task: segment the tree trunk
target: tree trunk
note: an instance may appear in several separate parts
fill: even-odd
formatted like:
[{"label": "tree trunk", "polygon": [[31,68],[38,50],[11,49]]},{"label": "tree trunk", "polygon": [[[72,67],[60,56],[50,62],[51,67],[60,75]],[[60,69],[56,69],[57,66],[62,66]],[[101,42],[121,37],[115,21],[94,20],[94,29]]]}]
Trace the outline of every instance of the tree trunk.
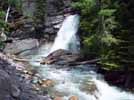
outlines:
[{"label": "tree trunk", "polygon": [[[2,27],[2,31],[0,35],[1,39],[1,41],[6,41],[7,39],[7,37],[5,33],[4,34],[5,29],[3,28]],[[5,23],[9,22],[8,21],[8,18],[11,7],[9,4],[6,14],[5,19]]]},{"label": "tree trunk", "polygon": [[11,7],[9,4],[7,11],[5,19],[5,22],[8,22],[8,18]]},{"label": "tree trunk", "polygon": [[132,82],[131,84],[132,76],[133,75],[131,71],[127,71],[126,76],[125,87],[127,88],[131,87],[131,86]]}]

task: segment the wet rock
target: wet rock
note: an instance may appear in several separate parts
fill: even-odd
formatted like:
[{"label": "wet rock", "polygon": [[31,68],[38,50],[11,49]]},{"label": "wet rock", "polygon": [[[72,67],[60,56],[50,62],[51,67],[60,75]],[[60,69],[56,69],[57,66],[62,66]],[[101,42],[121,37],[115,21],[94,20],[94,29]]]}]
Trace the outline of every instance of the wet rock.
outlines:
[{"label": "wet rock", "polygon": [[88,93],[93,94],[97,91],[98,93],[98,89],[95,83],[90,79],[91,80],[87,79],[85,80],[83,80],[82,84],[80,86],[80,90],[85,92]]},{"label": "wet rock", "polygon": [[10,91],[10,85],[11,83],[9,74],[3,70],[0,70],[0,100],[5,100],[6,96],[9,95]]},{"label": "wet rock", "polygon": [[4,50],[6,53],[14,54],[18,54],[31,49],[35,48],[39,46],[39,43],[37,39],[24,39],[22,40],[16,40],[12,42],[14,43],[8,43],[6,46]]},{"label": "wet rock", "polygon": [[64,13],[64,9],[66,9],[66,7],[70,5],[72,0],[46,0],[46,9],[45,13],[46,13],[45,19],[45,23],[44,23],[46,27],[44,31],[46,32],[44,33],[48,33],[50,39],[51,37],[51,40],[54,40],[53,35],[52,35],[53,33],[55,37],[56,35],[56,34],[61,26],[62,23],[66,16],[65,11]]},{"label": "wet rock", "polygon": [[[43,58],[42,62],[41,60],[40,63],[41,64],[49,64],[53,65],[51,64],[60,65],[62,66],[62,68],[66,66],[70,66],[73,68],[77,68],[81,66],[78,65],[89,65],[89,64],[93,66],[99,61],[100,61],[100,58],[92,59],[87,59],[83,57],[83,56],[78,53],[73,53],[67,50],[66,50],[61,49],[57,50],[49,54],[47,57]],[[65,66],[63,66],[64,64]]]},{"label": "wet rock", "polygon": [[12,85],[11,88],[11,95],[14,97],[19,97],[20,93],[20,90],[16,85]]},{"label": "wet rock", "polygon": [[70,99],[68,100],[79,100],[77,96],[72,96],[68,98]]},{"label": "wet rock", "polygon": [[44,87],[49,87],[54,85],[54,81],[49,79],[45,79],[47,80],[41,80],[40,79],[39,84]]},{"label": "wet rock", "polygon": [[32,94],[28,93],[21,93],[19,99],[20,100],[40,100],[37,95]]},{"label": "wet rock", "polygon": [[41,61],[41,64],[54,64],[52,63],[62,65],[72,63],[70,62],[75,62],[81,58],[82,57],[78,54],[72,53],[68,51],[60,49],[58,50],[57,50],[48,55],[48,56]]},{"label": "wet rock", "polygon": [[[44,33],[45,32],[46,34],[47,32],[49,36],[52,36],[50,35],[55,34],[55,36],[61,26],[64,19],[64,16],[62,15],[58,15],[56,16],[52,16],[46,17],[45,27],[46,26]],[[54,38],[53,37],[53,39],[54,39]]]},{"label": "wet rock", "polygon": [[58,25],[54,25],[54,29],[56,30],[61,29],[59,28],[63,25],[61,24],[56,24]]}]

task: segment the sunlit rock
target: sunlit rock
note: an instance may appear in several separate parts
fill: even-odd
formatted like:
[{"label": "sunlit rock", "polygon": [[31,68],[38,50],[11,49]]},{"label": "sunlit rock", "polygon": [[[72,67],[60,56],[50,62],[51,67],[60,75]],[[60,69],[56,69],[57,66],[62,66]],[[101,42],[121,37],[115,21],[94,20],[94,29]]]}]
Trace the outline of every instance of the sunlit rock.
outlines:
[{"label": "sunlit rock", "polygon": [[12,42],[14,43],[8,43],[5,48],[4,50],[6,53],[15,54],[19,54],[25,51],[30,50],[39,46],[39,43],[37,39],[24,39],[22,40],[16,40]]},{"label": "sunlit rock", "polygon": [[38,82],[41,86],[46,87],[50,87],[54,85],[54,81],[49,79],[45,79],[47,80],[41,80]]},{"label": "sunlit rock", "polygon": [[70,99],[68,100],[79,100],[77,96],[72,96],[68,98]]}]

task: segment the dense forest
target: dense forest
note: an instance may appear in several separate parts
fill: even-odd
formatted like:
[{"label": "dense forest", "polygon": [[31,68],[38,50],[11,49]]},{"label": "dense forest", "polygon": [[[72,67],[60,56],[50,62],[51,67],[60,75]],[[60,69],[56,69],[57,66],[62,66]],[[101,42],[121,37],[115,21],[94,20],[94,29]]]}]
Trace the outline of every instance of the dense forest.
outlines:
[{"label": "dense forest", "polygon": [[[0,0],[0,52],[6,55],[6,52],[9,45],[15,42],[30,38],[39,40],[39,44],[46,43],[54,41],[56,34],[60,28],[63,21],[68,14],[78,14],[80,17],[80,22],[77,36],[79,37],[80,43],[80,50],[79,54],[83,58],[80,58],[82,64],[89,61],[91,64],[92,60],[99,70],[96,72],[103,74],[105,79],[109,84],[121,87],[122,89],[127,90],[133,91],[134,87],[134,46],[134,0]],[[14,55],[16,56],[26,49],[20,51],[16,51],[20,49],[16,49]],[[28,45],[32,47],[26,50],[30,50],[34,45],[33,41]],[[48,56],[48,59],[52,60],[51,56],[55,54],[52,53],[52,55]],[[62,59],[61,54],[59,55],[61,58],[55,58],[57,59]],[[71,53],[62,53],[68,55]],[[78,100],[76,99],[68,99],[71,100]],[[60,99],[53,99],[56,100],[62,100]],[[72,56],[68,56],[72,59]],[[21,62],[25,61],[23,59],[19,59],[24,61]]]},{"label": "dense forest", "polygon": [[90,57],[100,57],[102,61],[96,62],[99,64],[106,68],[106,69],[111,70],[117,69],[118,70],[124,70],[126,73],[128,81],[133,80],[132,78],[134,59],[134,55],[133,51],[134,47],[133,43],[134,38],[133,33],[133,27],[134,23],[133,20],[134,8],[133,10],[134,1],[132,0],[123,0],[125,1],[119,0],[80,0],[79,2],[73,3],[73,6],[80,10],[81,12],[81,17],[80,32],[82,47],[82,52],[85,56]]}]

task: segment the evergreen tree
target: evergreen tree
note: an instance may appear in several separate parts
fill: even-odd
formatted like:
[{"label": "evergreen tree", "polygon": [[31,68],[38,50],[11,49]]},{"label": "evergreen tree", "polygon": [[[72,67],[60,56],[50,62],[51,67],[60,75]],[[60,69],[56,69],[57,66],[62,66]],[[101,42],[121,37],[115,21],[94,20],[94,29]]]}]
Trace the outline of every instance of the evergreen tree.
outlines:
[{"label": "evergreen tree", "polygon": [[113,48],[117,45],[119,40],[114,37],[113,34],[112,34],[117,25],[117,21],[116,23],[114,14],[116,11],[117,2],[112,0],[79,0],[79,1],[74,3],[73,6],[74,7],[78,8],[81,12],[81,22],[80,27],[82,31],[82,33],[81,31],[83,49],[82,50],[83,54],[87,56],[85,57],[99,57],[103,59],[99,62],[99,63],[109,67],[109,68],[118,67],[118,63],[116,63],[112,60],[115,60],[117,57]]},{"label": "evergreen tree", "polygon": [[45,8],[46,0],[35,0],[35,9],[36,9],[34,14],[35,14],[34,20],[35,22],[35,27],[36,33],[35,37],[38,38],[40,38],[44,36],[44,30],[45,24],[44,26],[45,20]]},{"label": "evergreen tree", "polygon": [[[20,0],[3,0],[5,1],[1,0],[0,1],[0,7],[1,5],[0,10],[0,43],[2,46],[3,48],[2,41],[3,41],[7,40],[7,36],[5,31],[7,28],[8,18],[10,13],[11,7],[19,7],[20,5]],[[5,9],[6,7],[6,11]]]}]

